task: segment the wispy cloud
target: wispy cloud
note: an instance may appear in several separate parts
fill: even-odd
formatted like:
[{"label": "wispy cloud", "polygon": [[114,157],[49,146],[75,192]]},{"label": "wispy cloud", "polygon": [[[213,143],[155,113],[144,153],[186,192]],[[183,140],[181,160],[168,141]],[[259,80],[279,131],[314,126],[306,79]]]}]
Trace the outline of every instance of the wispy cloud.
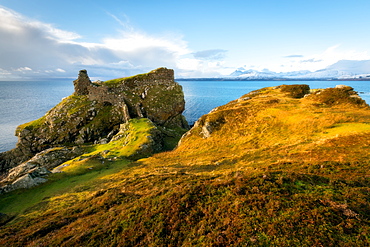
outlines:
[{"label": "wispy cloud", "polygon": [[[118,23],[118,29],[116,33],[104,38],[98,42],[83,42],[80,35],[74,32],[57,28],[53,25],[28,18],[6,8],[0,6],[0,79],[17,78],[55,77],[59,76],[68,77],[76,77],[79,69],[89,69],[89,74],[100,79],[106,79],[127,76],[148,71],[155,68],[164,66],[175,69],[177,77],[210,77],[230,74],[234,69],[227,64],[229,51],[224,49],[211,49],[195,51],[191,49],[183,35],[177,33],[155,34],[148,34],[143,31],[139,31],[131,26],[129,18],[124,15],[118,16],[105,12]],[[313,71],[322,69],[341,60],[369,60],[370,56],[366,51],[346,50],[340,44],[329,47],[323,51],[316,54],[307,54],[295,53],[273,59],[266,58],[266,64],[251,64],[247,66],[262,70],[266,68],[272,71],[281,72],[304,70],[309,70]],[[241,66],[235,64],[235,68]]]},{"label": "wispy cloud", "polygon": [[324,61],[321,59],[312,58],[310,59],[304,60],[300,60],[301,63],[316,63]]},{"label": "wispy cloud", "polygon": [[305,56],[302,55],[286,55],[288,56],[284,56],[284,58],[301,58]]},{"label": "wispy cloud", "polygon": [[124,19],[124,20],[121,19],[115,15],[107,11],[106,10],[106,14],[113,18],[120,26],[126,30],[133,31],[133,29],[130,23],[130,20],[128,16],[124,14],[121,14]]},{"label": "wispy cloud", "polygon": [[[64,76],[69,77],[75,76],[79,69],[94,69],[93,73],[100,77],[111,78],[122,76],[126,76],[164,66],[176,69],[180,75],[184,71],[188,72],[187,68],[188,58],[193,52],[188,48],[188,44],[181,35],[175,34],[158,35],[156,36],[137,31],[130,27],[128,19],[122,20],[111,14],[107,13],[118,22],[122,29],[113,36],[105,38],[99,43],[79,42],[80,35],[76,33],[59,29],[50,24],[31,20],[13,11],[0,6],[0,52],[2,56],[0,63],[0,78],[20,78]],[[222,57],[223,50],[212,50],[207,53],[201,53],[195,60],[207,59],[214,60]],[[28,70],[24,68],[33,68]]]},{"label": "wispy cloud", "polygon": [[0,63],[0,69],[4,72],[0,74],[4,78],[12,77],[39,76],[43,76],[54,67],[64,67],[69,65],[66,59],[68,52],[73,54],[72,51],[81,50],[83,47],[73,44],[74,40],[81,37],[74,33],[58,29],[49,24],[42,23],[34,20],[29,19],[11,10],[0,7],[0,52],[1,56]]},{"label": "wispy cloud", "polygon": [[211,60],[220,60],[225,58],[227,51],[228,50],[218,49],[209,49],[211,50],[206,50],[195,52],[193,54],[194,58],[198,59]]},{"label": "wispy cloud", "polygon": [[28,71],[32,71],[32,69],[28,67],[23,67],[15,69],[15,71],[23,72]]},{"label": "wispy cloud", "polygon": [[[370,59],[370,55],[365,51],[348,50],[343,48],[339,43],[328,48],[320,53],[308,55],[294,55],[284,56],[282,61],[279,63],[262,65],[258,68],[268,68],[273,71],[278,72],[286,72],[303,70],[316,71],[327,67],[342,60],[366,60]],[[290,58],[288,62],[285,58]]]}]

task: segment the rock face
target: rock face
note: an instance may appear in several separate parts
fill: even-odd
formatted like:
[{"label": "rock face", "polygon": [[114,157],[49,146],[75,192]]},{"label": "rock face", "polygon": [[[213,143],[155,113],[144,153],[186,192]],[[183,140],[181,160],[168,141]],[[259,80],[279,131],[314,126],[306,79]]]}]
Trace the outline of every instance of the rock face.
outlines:
[{"label": "rock face", "polygon": [[[285,97],[298,100],[301,99],[318,107],[334,107],[340,105],[357,108],[367,108],[368,106],[352,87],[343,85],[338,85],[334,88],[320,89],[316,89],[310,90],[309,86],[304,84],[300,85],[282,85],[275,87],[260,89],[249,93],[236,100],[230,102],[226,105],[215,108],[208,114],[204,115],[196,121],[192,129],[185,134],[180,141],[179,145],[188,139],[192,141],[191,136],[196,136],[205,139],[212,137],[213,133],[222,129],[227,120],[233,118],[231,117],[235,112],[232,107],[248,105],[255,101],[253,100],[258,98],[259,106],[262,105],[261,109],[265,109],[270,107],[275,104],[282,103],[281,100]],[[252,108],[247,110],[252,112]],[[254,111],[258,107],[253,107]],[[248,121],[246,118],[242,121]],[[263,126],[264,122],[260,124]]]},{"label": "rock face", "polygon": [[74,158],[82,154],[83,150],[77,147],[71,148],[65,148],[51,148],[43,151],[37,154],[29,160],[9,170],[5,178],[0,181],[0,194],[11,191],[17,189],[25,188],[29,188],[39,184],[47,181],[46,177],[54,167],[56,167],[66,161]]},{"label": "rock face", "polygon": [[78,79],[74,81],[74,87],[76,96],[77,95],[86,95],[89,93],[88,88],[91,84],[91,82],[90,78],[89,78],[86,70],[82,70],[80,71],[79,72]]},{"label": "rock face", "polygon": [[35,165],[27,162],[16,167],[11,169],[8,177],[1,182],[6,184],[0,188],[0,194],[18,189],[26,188],[30,188],[39,184],[46,182],[48,180],[43,177],[50,173],[46,168]]},{"label": "rock face", "polygon": [[[120,125],[136,118],[148,118],[158,127],[164,129],[187,129],[188,125],[182,113],[185,107],[184,95],[181,86],[174,81],[174,71],[166,68],[160,68],[147,73],[125,78],[93,83],[89,78],[86,70],[80,70],[78,77],[74,82],[75,92],[49,111],[40,119],[18,126],[16,133],[18,140],[16,148],[7,152],[0,154],[0,179],[5,178],[9,169],[29,160],[35,155],[51,148],[67,146],[78,146],[82,144],[107,143],[120,129]],[[42,153],[37,159],[50,159],[39,166],[49,169],[56,166],[49,156],[54,155],[59,162],[64,160],[61,156],[68,158],[76,157],[78,151],[68,148],[57,151]]]},{"label": "rock face", "polygon": [[159,68],[148,73],[126,78],[112,80],[101,83],[91,83],[86,71],[81,69],[78,79],[74,81],[75,91],[75,95],[82,96],[86,95],[90,101],[94,101],[102,103],[106,105],[111,105],[119,107],[125,120],[138,117],[146,117],[150,119],[155,123],[162,125],[169,124],[179,119],[184,110],[185,104],[182,88],[178,83],[174,82],[174,70],[163,68]]},{"label": "rock face", "polygon": [[329,88],[322,90],[316,90],[312,94],[308,95],[308,99],[309,98],[327,106],[332,106],[340,104],[354,105],[361,106],[363,107],[367,105],[365,101],[354,91],[352,87],[343,85],[338,85],[334,88]]},{"label": "rock face", "polygon": [[301,85],[281,85],[280,88],[281,92],[284,92],[288,93],[290,97],[295,98],[301,98],[310,93],[310,89],[308,85],[303,84]]}]

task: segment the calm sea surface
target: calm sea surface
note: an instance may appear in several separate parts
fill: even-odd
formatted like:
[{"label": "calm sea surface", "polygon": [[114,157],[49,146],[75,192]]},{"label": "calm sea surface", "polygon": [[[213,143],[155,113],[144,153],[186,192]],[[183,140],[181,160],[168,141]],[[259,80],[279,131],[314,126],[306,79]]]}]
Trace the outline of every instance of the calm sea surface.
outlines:
[{"label": "calm sea surface", "polygon": [[[14,135],[15,130],[18,125],[37,119],[44,115],[47,111],[60,102],[62,98],[68,96],[73,93],[73,85],[72,80],[68,81],[33,81],[32,82],[0,81],[0,152],[6,151],[14,148],[17,139]],[[320,88],[333,87],[339,84],[351,85],[356,91],[360,92],[360,96],[370,104],[370,82],[364,81],[344,81],[346,82],[316,81],[283,82],[275,81],[179,81],[183,88],[185,94],[186,108],[184,114],[190,124],[192,124],[201,116],[207,113],[214,108],[227,103],[251,91],[270,86],[275,86],[283,84],[308,84],[312,88]]]}]

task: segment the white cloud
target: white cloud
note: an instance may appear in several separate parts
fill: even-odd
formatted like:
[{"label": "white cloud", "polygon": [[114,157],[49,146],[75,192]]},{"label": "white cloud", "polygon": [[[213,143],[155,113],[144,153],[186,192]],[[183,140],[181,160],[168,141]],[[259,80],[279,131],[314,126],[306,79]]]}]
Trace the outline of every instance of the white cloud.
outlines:
[{"label": "white cloud", "polygon": [[28,67],[22,67],[14,70],[16,71],[23,72],[28,71],[32,71],[32,69]]},{"label": "white cloud", "polygon": [[120,19],[115,15],[109,12],[105,12],[114,19],[124,30],[128,30],[133,31],[133,29],[131,25],[130,26],[130,21],[128,16],[124,14],[121,16],[123,16],[125,20],[122,20]]},{"label": "white cloud", "polygon": [[192,77],[196,78],[207,77],[211,78],[212,77],[218,77],[222,75],[228,75],[235,69],[232,69],[225,67],[225,61],[222,60],[218,61],[213,60],[209,61],[208,59],[204,60],[197,59],[193,58],[183,58],[178,60],[176,66],[178,69],[177,77]]},{"label": "white cloud", "polygon": [[[39,22],[30,20],[10,10],[0,7],[0,55],[1,53],[0,67],[15,77],[22,75],[32,75],[40,70],[50,69],[52,67],[62,67],[67,64],[62,55],[65,52],[60,49],[66,40],[70,41],[72,37],[77,37],[71,33],[56,29],[47,24],[43,24]],[[64,39],[60,40],[60,36],[64,36]]]},{"label": "white cloud", "polygon": [[11,75],[12,74],[8,71],[1,68],[0,69],[0,78],[5,78]]},{"label": "white cloud", "polygon": [[[170,34],[158,36],[150,35],[128,28],[112,37],[103,39],[101,43],[95,43],[79,42],[80,35],[73,32],[61,30],[49,24],[31,20],[13,11],[0,6],[0,52],[3,56],[0,61],[1,75],[12,77],[26,76],[31,77],[38,77],[43,76],[52,77],[54,72],[62,72],[67,76],[75,76],[79,69],[93,68],[96,72],[89,74],[96,74],[101,77],[110,78],[132,75],[130,73],[140,73],[163,66],[177,69],[177,62],[187,55],[191,53],[181,35]],[[33,68],[29,70],[23,68]]]},{"label": "white cloud", "polygon": [[48,35],[47,38],[53,39],[57,41],[58,42],[67,42],[75,40],[81,38],[81,36],[73,32],[66,31],[59,29],[56,28],[49,24],[42,23],[40,22],[35,21],[29,23],[30,26],[35,28],[36,29],[44,30]]},{"label": "white cloud", "polygon": [[106,38],[103,42],[103,44],[106,48],[111,49],[117,52],[129,52],[148,48],[148,47],[152,48],[167,49],[167,50],[181,54],[187,53],[188,52],[186,48],[186,43],[180,40],[180,44],[176,43],[171,40],[168,40],[164,38],[152,37],[141,33],[135,32],[131,32],[129,33],[122,33],[121,37],[113,38]]},{"label": "white cloud", "polygon": [[189,49],[188,44],[180,34],[170,33],[159,35],[151,35],[135,30],[131,27],[127,16],[123,22],[115,16],[108,13],[123,28],[113,36],[103,38],[101,42],[79,42],[80,35],[76,33],[59,29],[50,24],[27,18],[13,11],[0,6],[0,52],[1,56],[0,65],[0,78],[29,78],[65,76],[75,78],[80,69],[87,69],[92,77],[99,79],[107,79],[127,76],[148,71],[160,67],[166,67],[174,69],[177,77],[212,77],[225,73],[224,62],[226,50],[218,49],[212,49],[195,52]]},{"label": "white cloud", "polygon": [[20,35],[24,35],[27,28],[35,30],[41,30],[49,35],[45,36],[47,37],[61,42],[65,41],[69,41],[81,38],[81,36],[77,34],[72,32],[66,31],[53,27],[52,25],[29,19],[9,9],[0,6],[0,21],[1,19],[0,26],[2,31],[6,30],[12,33],[15,33]]},{"label": "white cloud", "polygon": [[305,57],[303,55],[293,54],[295,55],[291,55],[283,56],[286,58],[298,58]]},{"label": "white cloud", "polygon": [[197,60],[199,59],[189,58],[178,59],[176,66],[177,67],[182,70],[188,70],[186,71],[193,70],[197,70],[201,65],[201,61]]},{"label": "white cloud", "polygon": [[322,52],[317,54],[307,55],[293,55],[285,56],[284,59],[274,63],[257,66],[258,70],[262,70],[263,68],[267,68],[275,72],[288,72],[293,71],[308,70],[313,72],[318,70],[323,69],[341,60],[366,60],[370,59],[370,56],[367,51],[346,50],[341,47],[341,45],[335,45],[328,48]]},{"label": "white cloud", "polygon": [[209,49],[211,50],[206,50],[195,52],[193,54],[194,57],[198,59],[209,60],[221,60],[225,58],[227,50],[217,49]]},{"label": "white cloud", "polygon": [[[79,69],[89,69],[89,74],[99,78],[106,79],[133,75],[137,73],[142,73],[158,67],[166,67],[175,69],[176,77],[211,77],[230,74],[236,68],[232,68],[225,62],[231,58],[226,58],[227,50],[221,49],[211,49],[196,51],[191,50],[183,36],[178,34],[154,35],[149,35],[144,32],[139,32],[130,26],[128,17],[124,16],[126,20],[122,21],[115,16],[108,13],[122,27],[121,31],[109,37],[105,37],[99,42],[92,43],[78,41],[82,37],[74,32],[59,29],[50,24],[27,18],[13,11],[0,6],[0,78],[28,78],[61,76],[70,77],[76,77]],[[346,50],[340,45],[336,45],[316,54],[293,53],[275,58],[266,58],[267,63],[253,64],[243,67],[259,70],[267,69],[277,72],[284,72],[304,70],[315,71],[327,67],[341,60],[369,60],[370,56],[367,51]]]},{"label": "white cloud", "polygon": [[330,65],[340,60],[366,60],[370,58],[370,57],[367,51],[362,51],[362,52],[354,50],[345,50],[341,49],[341,45],[336,45],[331,47],[330,47],[321,54],[314,56],[314,58],[323,60],[328,65]]}]

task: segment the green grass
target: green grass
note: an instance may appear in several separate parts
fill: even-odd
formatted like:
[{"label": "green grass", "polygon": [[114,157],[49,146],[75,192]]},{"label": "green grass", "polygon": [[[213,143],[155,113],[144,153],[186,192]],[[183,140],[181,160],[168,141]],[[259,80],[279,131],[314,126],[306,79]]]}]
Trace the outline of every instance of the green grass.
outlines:
[{"label": "green grass", "polygon": [[[161,153],[129,163],[121,158],[128,154],[120,148],[136,149],[146,142],[147,135],[153,128],[146,119],[133,120],[127,124],[121,138],[110,144],[97,145],[90,149],[90,153],[71,161],[64,169],[65,173],[57,174],[54,181],[31,190],[29,195],[13,193],[6,199],[0,199],[0,212],[18,212],[20,216],[10,224],[0,228],[0,244],[8,246],[239,246],[367,246],[370,241],[370,175],[369,170],[370,138],[369,133],[370,111],[361,102],[346,98],[345,92],[338,92],[333,97],[325,93],[323,98],[308,97],[296,98],[295,90],[291,88],[285,92],[278,88],[264,88],[247,100],[234,101],[203,117],[197,126],[190,131],[174,151]],[[207,138],[200,132],[207,121],[213,129]],[[330,106],[322,102],[335,97],[340,101],[330,101]],[[25,205],[20,208],[15,207],[18,199]],[[121,156],[114,162],[107,162],[114,158],[115,153]],[[305,87],[300,87],[298,94],[306,91]],[[112,155],[104,150],[112,150]],[[101,164],[104,159],[108,164]]]},{"label": "green grass", "polygon": [[42,117],[38,119],[21,125],[17,127],[16,131],[16,135],[18,135],[18,134],[21,130],[26,129],[30,131],[37,129],[43,125],[45,121],[45,116]]},{"label": "green grass", "polygon": [[15,191],[1,196],[0,201],[0,212],[11,215],[22,215],[37,208],[38,204],[41,208],[50,198],[69,194],[80,190],[85,192],[94,191],[103,183],[102,178],[108,175],[116,173],[125,168],[130,163],[129,161],[111,162],[105,162],[103,165],[100,160],[91,159],[80,163],[78,166],[72,166],[60,173],[53,174],[48,177],[48,182],[31,189]]},{"label": "green grass", "polygon": [[[123,181],[99,192],[70,203],[64,198],[71,194],[50,199],[52,208],[41,217],[30,215],[33,224],[22,229],[22,222],[13,225],[12,231],[18,232],[17,238],[12,238],[15,244],[23,244],[33,239],[32,244],[41,246],[60,245],[71,246],[80,244],[109,246],[113,244],[121,246],[167,246],[192,245],[208,246],[217,245],[226,246],[237,245],[311,246],[320,245],[327,246],[364,245],[369,239],[370,226],[363,223],[370,218],[369,203],[366,193],[367,187],[356,185],[347,185],[335,180],[331,181],[322,177],[284,172],[265,172],[252,175],[247,172],[228,173],[217,176],[184,174],[167,174],[132,176],[121,171],[117,176]],[[10,239],[8,235],[1,235],[0,244]],[[362,200],[362,206],[355,203]],[[59,204],[66,201],[65,205]]]},{"label": "green grass", "polygon": [[[133,157],[134,159],[139,158],[135,156],[144,145],[151,145],[152,131],[156,129],[155,125],[148,119],[144,118],[140,119],[132,119],[125,123],[123,129],[115,136],[121,136],[115,140],[111,141],[107,144],[94,145],[89,148],[89,155],[101,154],[105,157],[105,158],[124,157]],[[145,157],[146,155],[150,155],[153,153],[141,154],[137,154]],[[102,154],[107,150],[108,151],[106,154]]]},{"label": "green grass", "polygon": [[[89,107],[91,102],[87,99],[87,96],[81,96],[71,95],[65,99],[52,109],[49,112],[56,110],[57,112],[61,110],[63,113],[63,117],[69,117],[74,114],[80,111],[85,111],[87,107]],[[44,116],[36,120],[18,126],[17,131],[19,131],[23,129],[26,129],[32,131],[36,130],[45,125],[46,120],[46,116]]]},{"label": "green grass", "polygon": [[103,82],[103,85],[106,85],[110,87],[114,87],[119,85],[120,84],[124,82],[130,82],[132,81],[146,79],[148,77],[148,73],[143,73],[145,74],[140,74],[128,77],[120,78],[109,80]]},{"label": "green grass", "polygon": [[[83,184],[87,191],[92,188],[89,184],[93,184],[103,176],[115,173],[124,167],[130,162],[125,160],[126,157],[135,156],[139,149],[148,142],[148,138],[151,134],[150,131],[155,127],[151,121],[147,119],[133,119],[128,122],[124,133],[125,137],[120,138],[107,144],[103,144],[93,145],[89,147],[85,147],[87,153],[72,160],[66,162],[62,164],[60,170],[62,173],[51,174],[48,178],[48,182],[33,189],[17,191],[6,195],[0,198],[0,212],[12,215],[22,214],[26,209],[34,207],[37,204],[43,204],[43,199],[71,192]],[[120,161],[109,161],[110,158],[119,158]],[[150,154],[139,154],[141,158]],[[105,150],[110,150],[106,155],[103,154]]]}]

